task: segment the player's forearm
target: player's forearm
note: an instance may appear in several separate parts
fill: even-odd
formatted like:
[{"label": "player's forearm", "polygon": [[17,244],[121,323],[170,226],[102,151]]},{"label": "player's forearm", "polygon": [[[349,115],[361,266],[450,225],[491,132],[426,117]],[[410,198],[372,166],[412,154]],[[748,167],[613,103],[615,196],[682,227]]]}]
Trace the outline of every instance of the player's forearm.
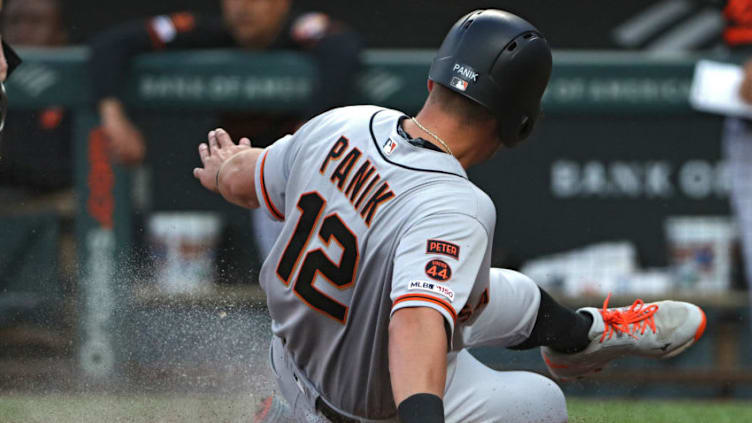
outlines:
[{"label": "player's forearm", "polygon": [[394,313],[389,326],[389,365],[395,404],[399,405],[405,399],[415,394],[424,393],[433,394],[442,398],[445,386],[447,359],[447,339],[443,316],[435,310],[426,307],[402,308]]},{"label": "player's forearm", "polygon": [[259,202],[256,195],[255,186],[255,168],[257,161],[263,150],[259,148],[253,148],[236,154],[222,164],[217,175],[217,184],[218,190],[225,200],[234,204],[247,208],[255,208],[259,207]]}]

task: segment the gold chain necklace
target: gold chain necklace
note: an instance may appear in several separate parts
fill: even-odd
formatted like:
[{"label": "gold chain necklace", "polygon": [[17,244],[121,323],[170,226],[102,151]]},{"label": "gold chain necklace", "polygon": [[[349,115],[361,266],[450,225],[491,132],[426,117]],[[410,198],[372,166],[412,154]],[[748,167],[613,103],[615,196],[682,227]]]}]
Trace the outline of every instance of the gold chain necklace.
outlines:
[{"label": "gold chain necklace", "polygon": [[433,138],[439,142],[447,153],[453,156],[454,156],[451,150],[447,144],[438,136],[436,134],[429,130],[425,127],[414,117],[410,119],[421,129],[432,136]]}]

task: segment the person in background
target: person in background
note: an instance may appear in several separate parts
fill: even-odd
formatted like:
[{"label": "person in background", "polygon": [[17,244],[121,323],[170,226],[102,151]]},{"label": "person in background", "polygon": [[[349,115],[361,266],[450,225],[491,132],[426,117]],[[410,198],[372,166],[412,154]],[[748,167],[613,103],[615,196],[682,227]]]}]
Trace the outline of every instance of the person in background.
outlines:
[{"label": "person in background", "polygon": [[[94,91],[103,129],[109,139],[112,156],[116,161],[126,165],[139,165],[144,159],[149,147],[144,135],[132,121],[121,99],[123,83],[128,74],[128,66],[131,58],[140,53],[176,49],[236,48],[246,51],[293,50],[309,54],[318,70],[318,81],[304,113],[261,112],[225,113],[220,116],[221,125],[231,131],[253,139],[255,145],[263,147],[269,145],[285,134],[292,132],[307,119],[331,108],[347,104],[352,94],[356,75],[360,66],[359,56],[362,46],[361,38],[345,25],[323,13],[298,11],[294,9],[292,0],[221,0],[222,17],[205,17],[186,12],[157,16],[124,24],[103,33],[93,39],[90,66]],[[265,260],[282,226],[255,210],[252,214],[253,228],[260,259]]]},{"label": "person in background", "polygon": [[[752,306],[752,120],[738,118],[727,118],[725,122],[722,137],[722,143],[724,158],[728,166],[730,181],[730,197],[732,209],[736,217],[740,234],[746,281],[749,292],[750,303]],[[726,4],[724,11],[727,24],[724,33],[724,40],[731,51],[736,54],[749,57],[744,67],[744,78],[740,88],[740,96],[746,102],[752,105],[752,0],[729,0]]]},{"label": "person in background", "polygon": [[[50,107],[39,110],[8,110],[0,144],[0,195],[4,199],[0,204],[0,248],[11,253],[0,256],[0,335],[5,352],[20,351],[27,358],[31,351],[64,351],[69,341],[54,328],[62,324],[57,314],[61,309],[63,285],[61,281],[70,277],[67,273],[58,273],[58,258],[64,259],[66,264],[59,269],[74,269],[72,230],[73,204],[70,188],[72,182],[70,113],[59,107]],[[8,46],[56,48],[68,43],[60,0],[6,0],[0,1],[3,49],[0,55],[0,80],[4,81],[21,61]]]},{"label": "person in background", "polygon": [[[7,96],[5,90],[4,83],[16,67],[21,64],[21,60],[12,48],[3,40],[0,34],[0,42],[1,46],[0,50],[0,135],[1,134],[4,127],[7,110]],[[2,12],[3,5],[2,0],[0,0],[0,12]],[[3,138],[0,136],[0,140]]]},{"label": "person in background", "polygon": [[[9,111],[0,149],[0,187],[7,198],[24,202],[31,201],[42,195],[69,189],[72,184],[72,164],[71,117],[69,112],[61,107],[52,106],[38,110]],[[67,35],[63,21],[60,0],[12,0],[6,2],[2,17],[2,34],[5,41],[19,47],[42,47],[53,48],[67,45]],[[5,72],[0,68],[0,76]],[[5,207],[12,206],[6,202]]]}]

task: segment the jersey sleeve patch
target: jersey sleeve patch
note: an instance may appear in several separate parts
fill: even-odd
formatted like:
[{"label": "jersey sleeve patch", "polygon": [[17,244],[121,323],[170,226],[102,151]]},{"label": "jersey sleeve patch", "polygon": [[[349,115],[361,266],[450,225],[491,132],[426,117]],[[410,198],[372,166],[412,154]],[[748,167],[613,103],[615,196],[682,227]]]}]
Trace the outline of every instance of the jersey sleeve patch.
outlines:
[{"label": "jersey sleeve patch", "polygon": [[330,19],[326,14],[319,12],[313,12],[304,14],[297,19],[295,21],[292,26],[291,35],[296,42],[303,44],[313,44],[317,42],[327,34],[331,23]]},{"label": "jersey sleeve patch", "polygon": [[429,254],[439,254],[454,258],[455,259],[459,259],[460,248],[458,245],[445,241],[434,239],[427,240],[426,253]]},{"label": "jersey sleeve patch", "polygon": [[454,301],[454,291],[450,288],[440,284],[426,281],[420,281],[419,280],[410,282],[408,289],[410,291],[425,291],[440,295],[452,302]]},{"label": "jersey sleeve patch", "polygon": [[435,280],[443,282],[451,279],[452,273],[452,269],[447,263],[442,260],[435,259],[428,262],[425,267],[425,271],[426,275]]}]

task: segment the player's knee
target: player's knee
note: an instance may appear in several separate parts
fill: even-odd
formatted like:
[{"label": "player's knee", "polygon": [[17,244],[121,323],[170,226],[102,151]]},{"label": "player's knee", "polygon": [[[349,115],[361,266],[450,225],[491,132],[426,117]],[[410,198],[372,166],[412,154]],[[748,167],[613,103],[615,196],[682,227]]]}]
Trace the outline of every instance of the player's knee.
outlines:
[{"label": "player's knee", "polygon": [[492,281],[497,280],[507,284],[504,288],[517,291],[521,294],[526,296],[532,293],[537,294],[539,288],[536,282],[526,275],[513,270],[500,268],[491,268],[491,273],[490,273]]},{"label": "player's knee", "polygon": [[562,391],[556,383],[550,379],[536,373],[522,371],[513,373],[514,391],[512,396],[501,403],[506,402],[504,407],[511,418],[503,421],[550,423],[564,423],[568,421],[565,397]]},{"label": "player's knee", "polygon": [[540,403],[541,421],[553,423],[562,423],[567,422],[568,416],[565,397],[563,392],[559,386],[552,380],[541,375],[536,374],[532,377],[536,378],[535,385],[535,394]]},{"label": "player's knee", "polygon": [[[565,423],[568,419],[565,397],[558,385],[550,379],[536,373],[524,371],[498,372],[503,381],[489,391],[490,395],[485,404],[487,418],[479,421],[498,421],[519,423],[526,422],[549,423]],[[503,420],[498,418],[498,416],[504,416]]]}]

